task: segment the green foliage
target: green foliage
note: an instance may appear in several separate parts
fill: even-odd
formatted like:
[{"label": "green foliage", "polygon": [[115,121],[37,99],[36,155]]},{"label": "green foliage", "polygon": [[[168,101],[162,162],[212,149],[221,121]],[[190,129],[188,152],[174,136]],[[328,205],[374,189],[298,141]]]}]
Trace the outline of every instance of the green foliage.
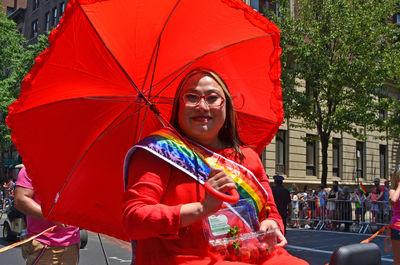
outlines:
[{"label": "green foliage", "polygon": [[[389,79],[394,79],[398,73],[400,53],[400,42],[394,42],[399,33],[394,24],[387,23],[397,11],[398,0],[367,1],[363,0],[299,0],[300,7],[296,18],[290,15],[290,10],[285,5],[289,1],[281,1],[280,16],[269,15],[278,25],[282,31],[281,44],[283,51],[282,59],[283,67],[282,79],[283,83],[285,110],[288,116],[303,119],[307,128],[316,128],[323,132],[333,132],[346,131],[358,136],[358,132],[354,129],[354,125],[365,126],[369,129],[375,128],[379,104],[376,104],[376,98],[385,96],[385,82]],[[296,80],[302,80],[306,82],[306,91],[299,91],[295,89]],[[387,105],[388,110],[392,107]]]},{"label": "green foliage", "polygon": [[[398,137],[400,123],[394,123],[398,117],[398,100],[389,96],[386,85],[388,80],[398,81],[400,65],[400,51],[399,30],[391,21],[394,14],[399,12],[400,0],[299,0],[299,6],[294,17],[287,0],[279,0],[279,17],[269,10],[265,11],[267,17],[276,23],[282,32],[281,37],[281,45],[283,49],[282,59],[282,84],[285,113],[286,117],[300,119],[303,127],[317,129],[324,150],[332,132],[347,132],[358,138],[364,138],[363,130],[358,129],[388,131],[392,137]],[[379,112],[384,110],[392,114],[384,123],[379,118]]]},{"label": "green foliage", "polygon": [[37,44],[26,46],[27,41],[26,40],[17,29],[15,23],[11,20],[8,19],[4,13],[0,13],[0,145],[3,150],[8,147],[11,142],[9,128],[4,124],[5,119],[8,114],[8,106],[18,97],[23,79],[33,65],[35,57],[48,46],[48,41],[46,36],[39,36]]}]

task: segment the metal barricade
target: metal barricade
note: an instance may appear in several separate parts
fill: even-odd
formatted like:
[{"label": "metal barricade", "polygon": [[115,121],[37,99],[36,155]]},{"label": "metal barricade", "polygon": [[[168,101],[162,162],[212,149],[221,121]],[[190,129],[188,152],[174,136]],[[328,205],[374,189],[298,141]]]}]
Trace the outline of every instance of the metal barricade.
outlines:
[{"label": "metal barricade", "polygon": [[[359,233],[373,232],[383,226],[390,224],[392,213],[390,205],[387,201],[374,201],[366,200],[361,206],[357,201],[351,200],[335,200],[325,199],[322,204],[318,202],[317,197],[310,198],[301,198],[292,202],[291,222],[289,223],[289,227],[300,228],[305,228],[321,230],[323,229],[340,231],[338,230],[351,231]],[[343,225],[345,229],[341,229]]]},{"label": "metal barricade", "polygon": [[320,207],[314,198],[300,198],[300,199],[292,201],[292,205],[291,222],[288,226],[297,227],[314,228],[321,225],[321,217],[323,217],[323,207]]}]

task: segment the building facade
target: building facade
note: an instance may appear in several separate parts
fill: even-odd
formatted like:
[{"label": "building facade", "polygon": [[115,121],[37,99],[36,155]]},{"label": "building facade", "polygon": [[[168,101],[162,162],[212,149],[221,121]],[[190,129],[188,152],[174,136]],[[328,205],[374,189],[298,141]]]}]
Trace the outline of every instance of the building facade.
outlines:
[{"label": "building facade", "polygon": [[29,44],[36,43],[38,35],[46,33],[57,26],[64,12],[68,0],[27,0],[27,5],[25,15],[24,27],[23,36],[27,39]]},{"label": "building facade", "polygon": [[24,9],[25,9],[27,4],[27,0],[2,0],[1,2],[3,7],[2,12],[6,13],[8,17],[10,15],[17,10],[21,8]]},{"label": "building facade", "polygon": [[[400,140],[381,140],[377,138],[378,134],[373,132],[364,132],[368,139],[365,141],[360,141],[346,133],[334,134],[331,140],[328,151],[328,172],[327,181],[328,187],[333,180],[337,180],[341,185],[356,186],[360,181],[367,186],[372,185],[375,178],[380,178],[382,182],[386,179],[390,179],[391,174],[400,163]],[[310,187],[315,187],[321,183],[321,178],[322,168],[320,143],[317,141],[308,141],[302,140],[309,136],[317,136],[316,131],[300,128],[294,125],[299,125],[299,121],[293,120],[286,120],[284,125],[279,131],[271,143],[266,147],[262,156],[267,175],[272,176],[277,173],[282,174],[285,178],[287,184],[296,183],[301,187],[306,185]]]}]

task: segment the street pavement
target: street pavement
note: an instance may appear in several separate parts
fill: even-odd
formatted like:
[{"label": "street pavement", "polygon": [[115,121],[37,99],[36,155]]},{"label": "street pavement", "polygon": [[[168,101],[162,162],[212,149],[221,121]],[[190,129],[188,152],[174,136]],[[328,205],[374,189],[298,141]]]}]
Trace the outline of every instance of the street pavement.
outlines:
[{"label": "street pavement", "polygon": [[[346,232],[323,231],[308,229],[288,229],[286,236],[289,245],[286,248],[288,252],[295,256],[303,259],[309,262],[311,265],[328,264],[333,253],[336,249],[342,246],[359,243],[363,240],[369,238],[371,234],[361,234]],[[370,242],[377,244],[381,251],[381,259],[382,265],[386,265],[393,264],[393,254],[391,250],[388,254],[385,251],[385,238],[382,236],[378,236]]]},{"label": "street pavement", "polygon": [[[291,254],[307,261],[312,265],[323,265],[328,264],[332,254],[338,247],[350,244],[358,243],[371,236],[353,233],[324,231],[319,231],[308,229],[288,229],[287,233],[288,245],[286,248]],[[102,242],[107,257],[109,265],[119,265],[124,264],[129,265],[131,257],[130,244],[104,235],[101,236],[101,243],[98,234],[89,232],[89,240],[87,245],[80,253],[80,265],[107,265],[104,254],[101,247]],[[0,253],[0,265],[21,265],[25,264],[21,256],[20,247]],[[393,264],[393,259],[392,252],[386,253],[384,250],[384,237],[378,236],[372,242],[377,244],[381,250],[382,265],[386,265]],[[0,248],[7,245],[12,244],[2,239],[2,233],[0,233]]]}]

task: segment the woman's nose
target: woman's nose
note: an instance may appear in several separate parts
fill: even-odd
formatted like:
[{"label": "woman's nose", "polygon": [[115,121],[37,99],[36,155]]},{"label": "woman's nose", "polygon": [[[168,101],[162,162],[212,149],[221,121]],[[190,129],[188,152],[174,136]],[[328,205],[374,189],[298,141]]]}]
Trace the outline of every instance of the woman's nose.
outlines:
[{"label": "woman's nose", "polygon": [[205,109],[209,109],[209,107],[205,99],[206,98],[201,98],[198,104],[197,105],[198,108]]}]

